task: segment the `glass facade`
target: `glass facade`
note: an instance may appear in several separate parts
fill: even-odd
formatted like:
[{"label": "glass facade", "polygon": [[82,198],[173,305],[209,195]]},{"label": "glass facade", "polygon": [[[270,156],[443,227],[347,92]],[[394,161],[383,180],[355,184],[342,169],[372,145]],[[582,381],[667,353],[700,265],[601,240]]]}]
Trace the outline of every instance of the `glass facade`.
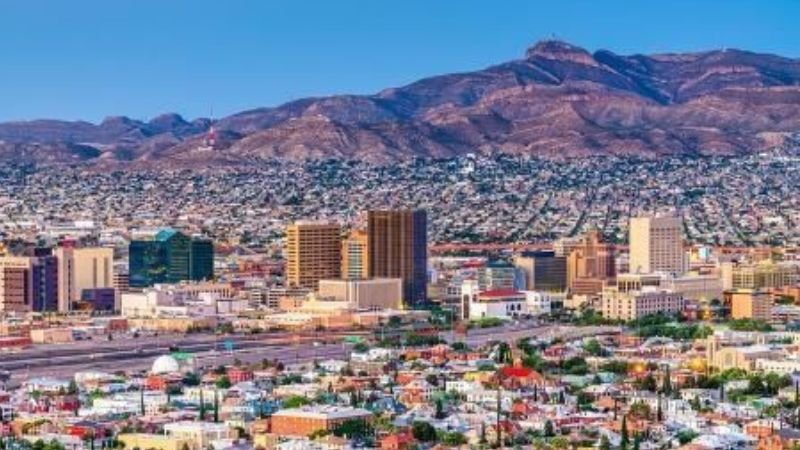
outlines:
[{"label": "glass facade", "polygon": [[168,228],[156,234],[153,240],[133,240],[129,246],[129,286],[134,287],[146,287],[158,283],[175,283],[187,280],[199,281],[213,278],[213,261],[214,255],[213,244],[210,240],[202,239],[192,239],[180,232]]}]

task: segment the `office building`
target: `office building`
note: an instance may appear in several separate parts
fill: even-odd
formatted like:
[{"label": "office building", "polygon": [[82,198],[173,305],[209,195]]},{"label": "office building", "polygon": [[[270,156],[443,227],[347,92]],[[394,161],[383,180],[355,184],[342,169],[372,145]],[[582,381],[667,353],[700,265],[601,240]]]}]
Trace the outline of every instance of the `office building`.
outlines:
[{"label": "office building", "polygon": [[599,293],[605,283],[614,279],[616,275],[615,250],[614,245],[602,242],[602,238],[599,231],[593,230],[586,234],[567,256],[567,283],[572,294],[587,295]]},{"label": "office building", "polygon": [[98,288],[94,289],[84,289],[82,292],[80,301],[76,303],[78,309],[92,311],[104,311],[108,312],[117,310],[117,291],[113,288]]},{"label": "office building", "polygon": [[751,319],[765,321],[770,321],[772,317],[773,299],[769,292],[749,289],[740,289],[725,293],[726,301],[730,306],[732,319]]},{"label": "office building", "polygon": [[649,315],[660,314],[672,315],[682,312],[685,303],[682,294],[649,287],[639,291],[621,291],[612,286],[604,289],[601,298],[601,314],[608,319],[629,321],[641,318]]},{"label": "office building", "polygon": [[683,247],[682,234],[682,220],[677,217],[639,217],[630,219],[629,240],[629,271],[633,273],[645,273],[662,272],[680,275],[686,271],[687,257]]},{"label": "office building", "polygon": [[515,283],[517,270],[513,265],[500,261],[494,261],[486,264],[478,269],[478,279],[481,290],[510,289],[515,289]]},{"label": "office building", "polygon": [[55,254],[58,264],[57,274],[58,278],[58,311],[65,312],[72,310],[72,303],[81,299],[83,289],[109,288],[113,287],[113,249],[100,247],[76,248],[71,245],[57,248]]},{"label": "office building", "polygon": [[535,252],[527,252],[514,258],[514,265],[524,273],[526,282],[526,290],[534,291],[561,292],[565,290],[567,286],[567,274],[566,257],[556,255],[554,251],[537,251]]},{"label": "office building", "polygon": [[19,256],[4,256],[0,258],[0,313],[22,313],[31,311],[32,306],[31,303],[33,287],[32,282],[32,258]]},{"label": "office building", "polygon": [[333,279],[341,277],[341,227],[337,224],[314,222],[298,222],[286,227],[286,282],[288,286],[316,290],[320,279]]},{"label": "office building", "polygon": [[27,254],[32,260],[32,271],[31,275],[32,279],[31,306],[32,311],[41,312],[58,310],[58,261],[51,248],[39,247],[35,247],[28,250]]},{"label": "office building", "polygon": [[721,265],[721,270],[724,290],[737,289],[773,289],[797,285],[800,281],[800,265],[795,262],[774,262],[770,260],[763,260],[758,262],[738,264],[730,262],[726,262]]},{"label": "office building", "polygon": [[213,242],[203,238],[191,238],[183,233],[173,229],[164,229],[154,233],[147,233],[132,240],[129,245],[129,264],[128,283],[130,287],[138,288],[151,286],[157,283],[177,283],[183,281],[200,281],[213,279],[213,261],[214,257]]},{"label": "office building", "polygon": [[374,210],[368,212],[369,274],[371,278],[399,278],[403,280],[403,301],[409,305],[417,305],[427,301],[427,216],[424,210]]},{"label": "office building", "polygon": [[213,241],[205,238],[196,237],[191,239],[191,246],[189,262],[190,280],[198,281],[203,280],[212,280],[214,277],[214,252]]},{"label": "office building", "polygon": [[341,256],[342,260],[341,265],[342,278],[348,280],[369,278],[369,256],[368,235],[366,231],[362,230],[353,230],[346,238],[342,240],[342,245]]},{"label": "office building", "polygon": [[402,301],[402,280],[398,278],[377,278],[366,280],[320,280],[318,296],[323,299],[329,299],[349,303],[353,309],[400,309]]}]

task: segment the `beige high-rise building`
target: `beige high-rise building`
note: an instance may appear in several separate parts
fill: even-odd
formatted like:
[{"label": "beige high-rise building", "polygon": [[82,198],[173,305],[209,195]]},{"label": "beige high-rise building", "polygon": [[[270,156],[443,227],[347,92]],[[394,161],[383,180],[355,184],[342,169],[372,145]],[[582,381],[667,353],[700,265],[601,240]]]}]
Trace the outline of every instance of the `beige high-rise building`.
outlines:
[{"label": "beige high-rise building", "polygon": [[768,292],[749,289],[740,289],[726,293],[731,310],[731,319],[751,319],[765,321],[770,321],[772,317],[772,313],[773,301],[772,297]]},{"label": "beige high-rise building", "polygon": [[679,217],[639,217],[630,219],[629,236],[629,272],[634,273],[645,273],[662,272],[676,274],[683,274],[686,270],[687,257],[683,247],[682,230],[682,223]]},{"label": "beige high-rise building", "polygon": [[341,277],[341,227],[337,224],[314,222],[297,222],[288,226],[286,230],[286,281],[288,286],[305,288],[314,290],[318,289],[318,282],[322,279],[332,279]]},{"label": "beige high-rise building", "polygon": [[616,274],[615,249],[613,244],[604,243],[598,230],[593,230],[586,234],[567,256],[567,283],[570,290],[573,294],[595,294],[600,292],[605,282],[613,280]]},{"label": "beige high-rise building", "polygon": [[365,279],[369,277],[369,245],[368,233],[364,230],[354,230],[346,238],[342,240],[342,260],[341,265],[342,271],[341,278],[349,280]]},{"label": "beige high-rise building", "polygon": [[58,311],[63,312],[70,311],[73,302],[80,300],[84,289],[107,288],[114,288],[113,253],[113,248],[97,247],[78,248],[68,247],[58,247],[54,253],[58,260]]},{"label": "beige high-rise building", "polygon": [[26,312],[30,311],[32,307],[31,303],[33,287],[32,282],[32,258],[26,257],[4,256],[0,258],[0,313],[7,312]]}]

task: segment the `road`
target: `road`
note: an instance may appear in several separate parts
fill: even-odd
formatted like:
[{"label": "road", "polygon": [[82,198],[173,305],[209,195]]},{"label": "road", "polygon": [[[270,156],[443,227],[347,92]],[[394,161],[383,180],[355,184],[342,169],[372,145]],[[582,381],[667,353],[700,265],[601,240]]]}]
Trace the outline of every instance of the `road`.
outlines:
[{"label": "road", "polygon": [[523,322],[519,324],[511,324],[500,327],[480,329],[470,329],[466,336],[448,331],[440,334],[441,338],[448,342],[461,341],[472,347],[480,346],[492,341],[504,341],[512,344],[521,338],[532,338],[551,339],[560,338],[566,340],[619,332],[621,327],[602,326],[578,327],[567,325],[540,325]]},{"label": "road", "polygon": [[[211,335],[183,336],[162,336],[151,339],[132,339],[109,341],[98,341],[93,345],[82,342],[64,345],[33,347],[17,353],[0,355],[0,370],[9,370],[12,374],[11,385],[28,378],[43,376],[69,377],[78,371],[94,370],[112,372],[123,370],[130,373],[149,369],[155,358],[170,352],[170,347],[176,346],[183,352],[192,354],[195,367],[233,363],[235,358],[252,364],[267,359],[277,359],[285,364],[304,363],[317,359],[348,357],[351,346],[341,343],[342,333],[325,332],[324,339],[331,343],[325,344],[322,338],[312,333],[296,336],[285,333],[275,334],[230,336],[216,337]],[[227,339],[233,343],[233,351],[228,351],[224,343]]]}]

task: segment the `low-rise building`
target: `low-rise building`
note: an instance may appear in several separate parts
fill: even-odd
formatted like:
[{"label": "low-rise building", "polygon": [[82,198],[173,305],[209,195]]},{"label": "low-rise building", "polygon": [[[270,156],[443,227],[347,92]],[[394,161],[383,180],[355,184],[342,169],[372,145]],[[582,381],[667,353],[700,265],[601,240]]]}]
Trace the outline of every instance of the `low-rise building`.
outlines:
[{"label": "low-rise building", "polygon": [[316,405],[297,408],[291,408],[278,411],[272,417],[272,432],[279,435],[292,436],[307,436],[317,431],[332,430],[347,420],[359,420],[370,421],[372,416],[372,412],[359,408],[341,407],[328,405],[322,406]]}]

